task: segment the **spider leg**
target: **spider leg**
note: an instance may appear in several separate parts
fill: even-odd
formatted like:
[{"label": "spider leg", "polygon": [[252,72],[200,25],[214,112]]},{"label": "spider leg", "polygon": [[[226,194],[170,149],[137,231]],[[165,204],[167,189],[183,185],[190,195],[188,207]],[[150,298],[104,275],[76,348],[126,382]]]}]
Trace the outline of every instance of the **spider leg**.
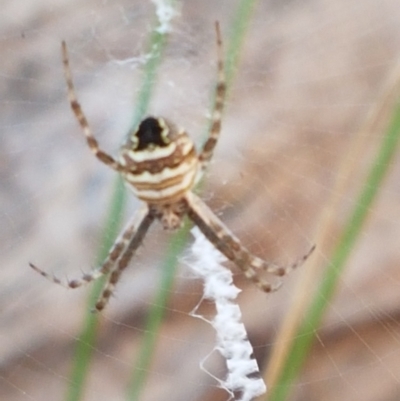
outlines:
[{"label": "spider leg", "polygon": [[64,71],[68,92],[68,96],[72,110],[76,117],[84,133],[89,147],[96,157],[102,162],[117,171],[125,169],[109,155],[100,149],[97,141],[93,135],[82,109],[77,99],[71,73],[67,48],[65,41],[62,41],[62,56]]},{"label": "spider leg", "polygon": [[113,270],[117,261],[129,245],[130,241],[135,238],[135,234],[140,228],[148,213],[148,208],[146,206],[132,218],[116,240],[107,257],[99,269],[97,268],[88,273],[84,274],[81,278],[65,281],[62,280],[53,275],[49,274],[33,264],[29,263],[30,267],[47,279],[55,283],[63,286],[67,288],[77,288],[87,284],[97,279]]},{"label": "spider leg", "polygon": [[101,295],[95,305],[95,310],[99,312],[104,309],[107,304],[122,273],[127,266],[134,255],[135,252],[141,244],[148,230],[155,218],[155,215],[147,209],[146,214],[142,214],[141,219],[133,236],[129,237],[129,242],[121,254],[117,263],[111,271],[111,273]]},{"label": "spider leg", "polygon": [[230,231],[198,197],[194,193],[189,193],[186,198],[189,206],[188,216],[199,228],[206,237],[215,247],[238,267],[248,279],[252,281],[261,289],[265,292],[271,292],[276,291],[281,285],[281,281],[276,284],[272,284],[259,278],[257,271],[261,269],[269,273],[279,276],[285,275],[305,262],[315,248],[314,245],[309,252],[293,263],[287,266],[280,266],[274,263],[268,262],[251,254]]},{"label": "spider leg", "polygon": [[218,78],[215,90],[215,101],[214,108],[211,120],[211,126],[209,136],[204,145],[199,155],[199,159],[202,171],[204,171],[208,165],[213,155],[213,152],[219,138],[221,127],[221,122],[222,114],[226,92],[226,86],[224,68],[222,41],[219,24],[217,21],[215,25],[216,29],[217,48],[218,56],[218,62],[217,66],[218,70]]}]

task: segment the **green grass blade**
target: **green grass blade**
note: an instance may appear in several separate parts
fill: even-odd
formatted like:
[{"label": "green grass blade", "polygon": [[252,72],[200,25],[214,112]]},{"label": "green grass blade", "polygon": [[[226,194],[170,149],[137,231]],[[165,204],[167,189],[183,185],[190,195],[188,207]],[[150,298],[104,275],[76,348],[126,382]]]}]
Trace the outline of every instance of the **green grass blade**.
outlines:
[{"label": "green grass blade", "polygon": [[147,376],[149,373],[154,354],[159,331],[164,315],[164,311],[173,287],[175,275],[178,263],[177,255],[181,254],[186,246],[189,228],[189,224],[185,224],[184,228],[174,235],[169,244],[164,261],[161,267],[161,277],[156,296],[148,313],[145,328],[145,335],[142,342],[137,362],[135,365],[131,381],[128,390],[128,401],[134,401],[139,400],[146,383]]},{"label": "green grass blade", "polygon": [[[92,352],[95,347],[97,329],[99,316],[90,312],[97,298],[100,296],[105,280],[103,279],[94,283],[88,299],[88,311],[84,319],[81,333],[77,342],[70,378],[70,384],[67,390],[66,401],[77,401],[82,400],[87,377],[90,371],[90,367]],[[146,64],[143,73],[142,85],[139,91],[138,96],[137,107],[134,114],[132,126],[136,126],[141,119],[148,108],[153,90],[157,68],[159,65],[166,38],[165,35],[159,33],[154,29],[151,35],[149,47],[152,55]],[[118,177],[112,199],[109,213],[106,221],[102,240],[100,242],[100,253],[96,263],[100,264],[103,261],[112,245],[114,240],[118,234],[120,228],[125,207],[126,192],[122,179]]]},{"label": "green grass blade", "polygon": [[[90,312],[96,300],[100,295],[104,283],[104,279],[100,279],[93,284],[88,300],[88,306],[81,333],[77,341],[70,378],[70,384],[67,389],[66,401],[77,401],[82,399],[88,373],[90,369],[90,364],[95,342],[99,315],[95,313]],[[110,207],[103,230],[99,255],[97,259],[97,264],[100,264],[105,258],[120,228],[126,197],[122,179],[119,178],[116,182]]]},{"label": "green grass blade", "polygon": [[230,29],[230,40],[227,48],[225,64],[225,70],[227,85],[228,89],[231,85],[237,68],[239,64],[239,60],[248,26],[254,10],[257,0],[242,0],[239,4],[232,21]]},{"label": "green grass blade", "polygon": [[355,206],[341,237],[333,253],[332,259],[327,267],[322,281],[299,329],[290,351],[290,356],[286,362],[276,386],[272,387],[267,395],[268,401],[286,401],[291,387],[299,373],[311,348],[315,333],[321,322],[323,315],[331,301],[346,263],[361,233],[370,209],[380,190],[397,150],[400,136],[400,103],[397,101],[389,126],[382,139],[381,146],[377,154]]},{"label": "green grass blade", "polygon": [[163,50],[164,50],[167,38],[167,34],[162,34],[153,29],[151,34],[149,47],[150,49],[151,55],[146,64],[141,88],[138,94],[137,106],[135,112],[132,124],[132,127],[136,127],[140,121],[141,121],[149,106],[151,97],[153,93],[154,85],[156,81],[156,73],[162,59]]}]

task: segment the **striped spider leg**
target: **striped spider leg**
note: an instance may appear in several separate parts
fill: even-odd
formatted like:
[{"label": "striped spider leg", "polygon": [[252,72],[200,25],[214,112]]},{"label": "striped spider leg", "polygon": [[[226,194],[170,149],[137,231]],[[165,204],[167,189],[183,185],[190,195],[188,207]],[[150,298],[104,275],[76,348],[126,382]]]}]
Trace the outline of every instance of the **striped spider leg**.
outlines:
[{"label": "striped spider leg", "polygon": [[103,163],[117,171],[121,171],[122,168],[115,159],[99,148],[99,145],[90,128],[86,117],[84,114],[76,95],[71,73],[67,48],[65,41],[62,41],[62,58],[65,78],[67,86],[67,93],[71,108],[81,127],[86,138],[88,146],[95,156]]},{"label": "striped spider leg", "polygon": [[193,142],[184,130],[162,117],[147,117],[141,121],[137,128],[129,133],[126,143],[122,147],[116,160],[98,147],[98,143],[93,135],[76,96],[71,74],[65,42],[61,43],[64,69],[70,105],[83,131],[89,148],[100,161],[120,173],[133,193],[145,203],[145,207],[132,219],[117,239],[103,264],[97,269],[80,278],[64,282],[30,263],[30,267],[52,282],[71,288],[76,288],[91,282],[105,274],[109,274],[108,280],[96,305],[96,310],[101,311],[106,306],[123,271],[128,265],[144,238],[150,226],[155,219],[160,221],[164,229],[172,231],[181,227],[183,219],[186,215],[196,224],[212,244],[241,269],[246,276],[265,292],[275,291],[280,285],[272,285],[258,278],[258,269],[280,276],[284,275],[304,262],[313,251],[314,247],[305,255],[297,261],[286,267],[282,267],[265,261],[251,254],[211,211],[192,191],[211,159],[221,131],[221,118],[226,92],[221,33],[217,22],[216,32],[218,55],[218,78],[215,90],[215,105],[211,120],[211,126],[209,136],[201,150],[198,154]]},{"label": "striped spider leg", "polygon": [[88,273],[84,274],[81,278],[63,281],[55,276],[49,274],[39,268],[30,262],[29,264],[34,270],[47,279],[55,283],[68,288],[77,288],[96,280],[102,276],[110,273],[110,277],[103,290],[95,306],[96,310],[100,311],[105,307],[122,272],[127,266],[135,251],[139,247],[151,224],[154,220],[154,217],[147,207],[143,207],[140,211],[136,213],[118,237],[115,242],[102,265]]},{"label": "striped spider leg", "polygon": [[126,241],[126,247],[115,265],[115,269],[112,269],[108,280],[103,290],[101,295],[96,303],[95,308],[97,311],[101,311],[106,306],[123,271],[127,267],[135,252],[139,248],[151,225],[154,220],[154,215],[145,207],[134,216],[136,224],[134,226],[137,230],[132,232],[132,236],[129,241]]},{"label": "striped spider leg", "polygon": [[186,197],[188,204],[188,216],[206,237],[227,259],[232,261],[243,273],[245,277],[255,283],[263,292],[273,292],[277,290],[281,287],[282,283],[278,281],[276,284],[272,284],[260,278],[258,274],[259,270],[278,276],[283,276],[289,273],[296,268],[304,263],[315,249],[314,244],[307,253],[292,263],[286,266],[281,266],[271,262],[268,262],[254,255],[245,247],[241,243],[208,207],[205,203],[192,192],[189,192]]},{"label": "striped spider leg", "polygon": [[218,22],[216,24],[217,50],[218,52],[218,59],[217,63],[218,77],[216,86],[213,113],[211,117],[211,126],[209,135],[198,157],[200,164],[201,174],[205,171],[213,155],[214,149],[218,141],[221,129],[221,123],[222,115],[226,93],[226,87],[224,67],[223,56],[222,39]]}]

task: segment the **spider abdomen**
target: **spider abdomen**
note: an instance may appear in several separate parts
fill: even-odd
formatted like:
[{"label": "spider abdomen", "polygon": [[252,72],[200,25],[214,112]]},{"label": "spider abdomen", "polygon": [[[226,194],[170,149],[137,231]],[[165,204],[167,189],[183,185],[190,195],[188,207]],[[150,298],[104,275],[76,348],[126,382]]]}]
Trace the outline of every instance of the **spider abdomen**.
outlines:
[{"label": "spider abdomen", "polygon": [[185,193],[193,187],[198,171],[198,160],[193,142],[183,130],[177,130],[174,125],[161,118],[147,117],[129,139],[126,145],[122,148],[119,160],[120,164],[124,166],[123,176],[132,187],[133,191],[138,198],[149,203],[172,203],[182,198]]}]

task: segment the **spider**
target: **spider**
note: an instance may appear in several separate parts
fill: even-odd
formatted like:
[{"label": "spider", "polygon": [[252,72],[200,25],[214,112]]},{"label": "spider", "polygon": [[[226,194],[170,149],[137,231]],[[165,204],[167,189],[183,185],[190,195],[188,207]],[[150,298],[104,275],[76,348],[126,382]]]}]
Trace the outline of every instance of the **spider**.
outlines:
[{"label": "spider", "polygon": [[182,226],[183,218],[187,215],[213,245],[242,271],[246,278],[252,281],[263,291],[269,293],[277,290],[282,283],[271,284],[260,278],[258,272],[263,271],[279,276],[283,276],[305,262],[315,248],[315,245],[303,256],[289,266],[280,266],[252,255],[192,190],[195,185],[210,162],[221,131],[221,119],[226,91],[221,33],[218,22],[215,23],[218,60],[217,64],[218,78],[215,90],[215,105],[211,120],[210,133],[200,152],[196,152],[193,142],[185,131],[164,118],[150,116],[141,121],[138,127],[130,133],[116,160],[100,149],[75,94],[66,43],[62,41],[62,58],[70,105],[83,131],[89,148],[100,161],[122,175],[127,184],[137,197],[144,202],[144,206],[132,218],[116,240],[102,265],[78,279],[64,281],[47,273],[30,262],[30,266],[37,272],[54,283],[70,288],[76,288],[89,283],[109,273],[109,278],[95,306],[96,311],[102,311],[107,304],[122,273],[127,266],[137,250],[154,220],[159,220],[165,230],[175,230]]}]

